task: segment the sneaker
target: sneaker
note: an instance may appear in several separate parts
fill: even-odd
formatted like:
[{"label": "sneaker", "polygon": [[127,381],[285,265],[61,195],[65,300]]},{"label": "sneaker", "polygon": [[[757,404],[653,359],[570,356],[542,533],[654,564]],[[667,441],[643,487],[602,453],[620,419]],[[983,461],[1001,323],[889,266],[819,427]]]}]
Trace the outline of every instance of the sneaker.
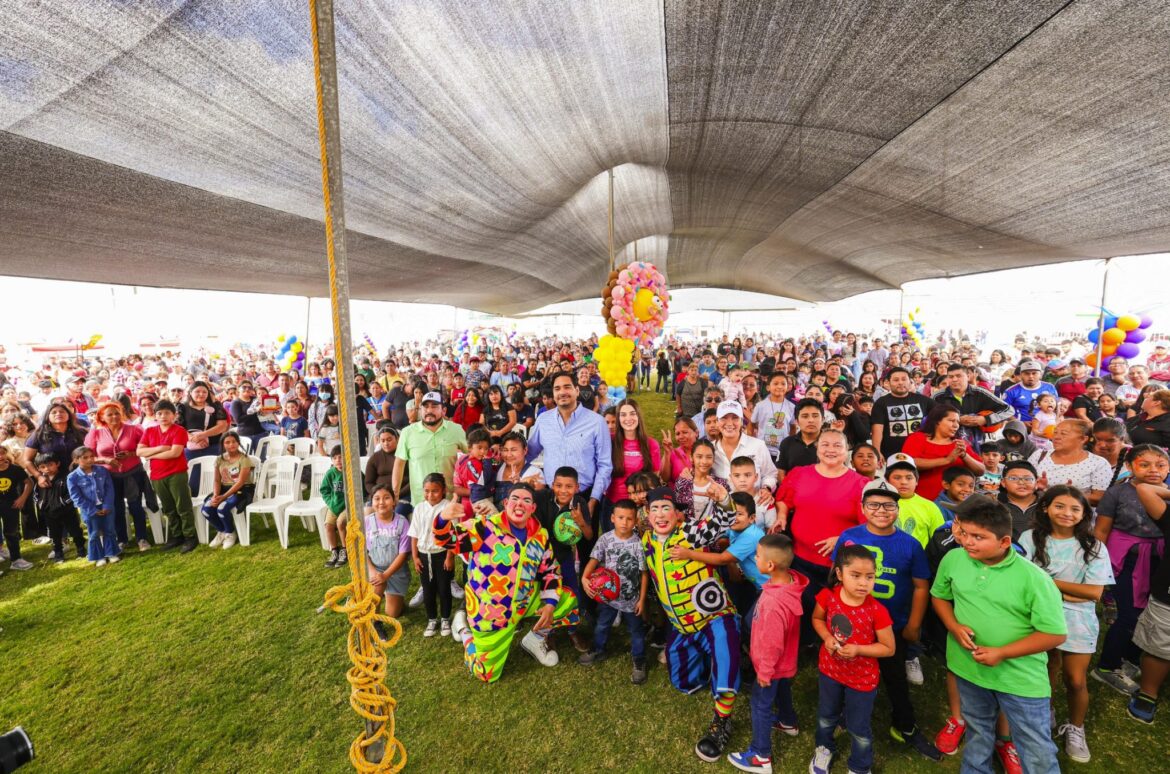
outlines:
[{"label": "sneaker", "polygon": [[1091,757],[1086,741],[1084,728],[1067,723],[1057,729],[1057,736],[1065,736],[1065,752],[1071,760],[1080,763],[1086,763],[1090,761]]},{"label": "sneaker", "polygon": [[411,609],[416,609],[422,606],[424,602],[424,589],[420,586],[416,593],[412,596],[408,603],[408,607]]},{"label": "sneaker", "polygon": [[208,544],[209,548],[217,548],[221,546],[225,538],[225,533],[220,532],[215,535],[215,537],[210,540]]},{"label": "sneaker", "polygon": [[32,569],[35,566],[30,562],[22,558],[20,558],[12,562],[10,569],[21,571]]},{"label": "sneaker", "polygon": [[469,630],[467,624],[467,619],[465,611],[460,610],[453,615],[451,623],[451,635],[456,642],[462,645],[464,641],[464,636]]},{"label": "sneaker", "polygon": [[446,619],[442,619],[440,622],[440,633],[442,637],[446,637],[451,636],[452,630],[451,623]]},{"label": "sneaker", "polygon": [[715,762],[721,758],[730,738],[731,732],[731,717],[714,716],[704,736],[700,738],[695,747],[695,753],[701,759],[707,762]]},{"label": "sneaker", "polygon": [[1114,670],[1107,670],[1099,668],[1094,668],[1091,672],[1092,677],[1119,692],[1125,695],[1131,696],[1137,692],[1139,687],[1137,683],[1120,669]]},{"label": "sneaker", "polygon": [[330,558],[324,562],[324,567],[331,569],[337,567],[340,553],[340,549],[335,548],[331,550]]},{"label": "sneaker", "polygon": [[903,743],[923,756],[933,761],[938,761],[942,759],[942,752],[916,729],[908,734],[903,733],[891,726],[889,735],[896,741]]},{"label": "sneaker", "polygon": [[808,770],[810,774],[828,774],[833,757],[833,753],[827,747],[819,746],[815,749],[813,758],[810,762]]},{"label": "sneaker", "polygon": [[54,563],[60,564],[65,562],[65,558],[62,552],[52,551],[49,556],[48,559]]},{"label": "sneaker", "polygon": [[120,555],[116,555],[114,556],[108,557],[108,563],[111,564],[117,563],[121,561]]},{"label": "sneaker", "polygon": [[233,533],[226,533],[222,547],[223,551],[229,549],[237,544],[238,540],[236,535],[233,531]]},{"label": "sneaker", "polygon": [[773,730],[778,731],[786,735],[795,737],[800,734],[799,726],[795,724],[790,725],[778,720],[773,725]]},{"label": "sneaker", "polygon": [[465,595],[464,589],[460,586],[453,580],[451,582],[451,594],[454,599],[464,599]]},{"label": "sneaker", "polygon": [[631,682],[636,685],[643,685],[647,680],[648,673],[646,663],[643,659],[635,662],[634,663],[631,675]]},{"label": "sneaker", "polygon": [[347,549],[343,547],[339,547],[337,550],[338,552],[336,562],[333,566],[337,568],[345,567],[348,562],[348,556]]},{"label": "sneaker", "polygon": [[531,631],[521,641],[522,648],[535,658],[538,662],[547,667],[556,666],[559,662],[559,656],[556,651],[551,649],[548,644],[547,637],[542,637]]},{"label": "sneaker", "polygon": [[95,561],[93,566],[100,568],[106,566],[107,560],[103,558]]},{"label": "sneaker", "polygon": [[34,545],[48,545],[52,543],[51,539],[47,536],[41,536],[36,538],[32,541]]},{"label": "sneaker", "polygon": [[995,752],[1000,761],[1005,774],[1023,774],[1023,771],[1018,752],[1012,741],[995,740]]},{"label": "sneaker", "polygon": [[906,674],[908,682],[913,685],[924,685],[924,676],[920,660],[918,657],[906,660],[905,665]]},{"label": "sneaker", "polygon": [[186,540],[179,549],[179,554],[185,554],[189,553],[199,546],[197,538],[192,537]]},{"label": "sneaker", "polygon": [[772,766],[770,757],[763,757],[749,751],[734,753],[729,754],[727,758],[730,764],[739,770],[747,772],[752,772],[756,774],[772,774]]},{"label": "sneaker", "polygon": [[1130,717],[1140,722],[1147,724],[1153,724],[1156,710],[1156,703],[1148,700],[1139,694],[1133,697],[1127,705],[1127,712]]},{"label": "sneaker", "polygon": [[966,730],[966,723],[961,719],[953,717],[948,717],[944,726],[936,736],[935,743],[936,748],[945,755],[953,755],[957,752]]},{"label": "sneaker", "polygon": [[591,642],[577,630],[574,630],[569,633],[569,638],[574,648],[579,652],[583,654],[588,653],[592,650]]},{"label": "sneaker", "polygon": [[578,664],[588,666],[598,663],[604,660],[606,656],[605,656],[604,652],[590,650],[580,655],[577,661]]},{"label": "sneaker", "polygon": [[1122,672],[1132,680],[1137,681],[1141,673],[1141,669],[1138,665],[1123,659],[1120,668]]},{"label": "sneaker", "polygon": [[439,621],[436,619],[429,619],[422,635],[427,638],[433,637],[438,633],[439,627]]},{"label": "sneaker", "polygon": [[145,539],[140,539],[137,543],[138,548],[140,552],[146,552],[151,548],[151,544]]},{"label": "sneaker", "polygon": [[181,546],[184,545],[184,539],[179,536],[172,536],[161,546],[161,550],[166,551],[172,550]]}]

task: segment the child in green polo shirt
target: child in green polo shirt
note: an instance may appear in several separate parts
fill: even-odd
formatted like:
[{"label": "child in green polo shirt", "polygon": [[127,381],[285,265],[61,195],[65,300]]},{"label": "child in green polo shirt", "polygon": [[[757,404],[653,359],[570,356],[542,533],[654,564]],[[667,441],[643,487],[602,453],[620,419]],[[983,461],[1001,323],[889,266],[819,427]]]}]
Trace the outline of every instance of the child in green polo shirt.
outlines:
[{"label": "child in green polo shirt", "polygon": [[906,453],[895,453],[888,458],[885,473],[886,481],[898,492],[900,499],[899,505],[898,528],[914,536],[924,548],[934,533],[944,522],[942,512],[935,503],[917,494],[918,470],[913,458]]},{"label": "child in green polo shirt", "polygon": [[1055,745],[1050,736],[1049,710],[1051,687],[1048,676],[1046,652],[1064,643],[1067,631],[1059,590],[1045,572],[1017,554],[1011,546],[1011,515],[1000,502],[975,494],[958,506],[956,514],[962,525],[962,551],[951,551],[943,558],[931,590],[933,609],[948,631],[947,666],[956,676],[968,738],[963,754],[963,770],[989,771],[997,745],[995,729],[997,712],[1002,711],[1008,719],[1023,769],[1031,774],[1059,774]]}]

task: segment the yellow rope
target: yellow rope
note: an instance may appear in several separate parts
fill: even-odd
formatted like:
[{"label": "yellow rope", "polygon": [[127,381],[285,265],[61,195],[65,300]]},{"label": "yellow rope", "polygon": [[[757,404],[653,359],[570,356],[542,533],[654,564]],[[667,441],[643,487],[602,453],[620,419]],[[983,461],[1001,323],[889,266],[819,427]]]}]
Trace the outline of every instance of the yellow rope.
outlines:
[{"label": "yellow rope", "polygon": [[[402,629],[398,621],[377,611],[379,600],[365,574],[365,545],[360,505],[352,475],[346,475],[346,499],[355,518],[347,534],[346,545],[351,579],[349,583],[330,588],[325,595],[325,606],[348,617],[350,625],[346,648],[352,665],[347,672],[347,679],[351,686],[350,705],[357,714],[377,727],[371,736],[365,726],[349,747],[349,759],[355,770],[364,774],[393,774],[405,768],[407,757],[404,745],[396,738],[394,714],[396,702],[384,684],[386,672],[386,648],[394,646],[401,637]],[[316,0],[309,0],[312,35],[318,128],[321,160],[329,281],[334,339],[339,348],[343,346],[339,313],[337,273],[335,259],[333,204],[330,192],[330,176],[326,135],[326,125]],[[342,426],[349,427],[353,407],[343,388],[339,395],[339,410]],[[384,743],[384,753],[380,762],[366,761],[365,749],[379,742]],[[349,443],[342,443],[345,470],[350,473],[354,468],[353,453]],[[382,621],[392,629],[389,639],[383,644],[374,628],[375,621]],[[339,368],[344,365],[345,351],[338,351]]]}]

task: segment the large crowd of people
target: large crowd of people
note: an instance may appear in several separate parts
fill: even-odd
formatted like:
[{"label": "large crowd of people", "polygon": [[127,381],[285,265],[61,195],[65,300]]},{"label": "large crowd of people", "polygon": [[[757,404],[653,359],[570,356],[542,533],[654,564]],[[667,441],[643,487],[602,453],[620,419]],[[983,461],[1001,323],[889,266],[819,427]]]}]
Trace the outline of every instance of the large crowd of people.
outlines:
[{"label": "large crowd of people", "polygon": [[[597,342],[511,336],[472,350],[431,342],[354,353],[350,364],[317,352],[302,373],[284,372],[260,350],[106,358],[92,354],[5,365],[0,372],[0,512],[10,570],[35,570],[21,546],[49,545],[49,563],[85,558],[96,568],[118,563],[127,550],[197,550],[196,519],[207,519],[219,550],[236,546],[234,518],[255,493],[250,452],[271,435],[306,444],[335,465],[321,482],[331,569],[346,566],[346,526],[364,531],[370,579],[393,617],[424,608],[423,637],[454,637],[472,675],[498,681],[524,618],[535,619],[519,645],[543,665],[557,666],[556,631],[562,631],[586,669],[604,659],[614,625],[629,630],[633,684],[647,682],[652,650],[679,691],[711,690],[714,710],[694,753],[751,772],[771,772],[774,734],[800,734],[790,686],[798,668],[817,670],[819,698],[811,773],[822,774],[838,757],[837,730],[848,732],[847,769],[867,773],[873,764],[873,707],[881,685],[891,705],[889,736],[931,760],[963,749],[965,771],[989,772],[996,757],[1007,772],[1058,772],[1054,731],[1071,761],[1089,762],[1089,679],[1129,697],[1128,715],[1151,724],[1170,663],[1170,562],[1161,562],[1170,492],[1170,351],[1156,339],[1142,363],[1114,357],[1099,378],[1086,366],[1087,342],[1027,343],[986,351],[960,335],[944,335],[930,348],[851,332],[808,337],[728,336],[709,342],[667,341],[636,354],[627,385],[602,383],[590,356]],[[347,514],[337,380],[349,380],[364,463],[362,514]],[[933,734],[918,725],[909,688],[933,668],[946,675],[948,718]],[[729,751],[731,719],[742,679],[751,682],[751,743],[741,752]],[[195,511],[189,462],[214,457],[214,490]],[[672,427],[651,429],[636,396],[675,407]],[[157,547],[146,522],[152,513],[166,517],[169,538]],[[1066,721],[1058,726],[1051,684],[1064,685]]]}]

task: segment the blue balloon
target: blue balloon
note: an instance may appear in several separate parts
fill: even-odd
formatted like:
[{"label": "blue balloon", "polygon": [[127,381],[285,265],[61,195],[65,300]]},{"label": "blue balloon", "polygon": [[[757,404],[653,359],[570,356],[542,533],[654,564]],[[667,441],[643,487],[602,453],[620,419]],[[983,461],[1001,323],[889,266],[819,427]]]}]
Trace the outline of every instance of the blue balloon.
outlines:
[{"label": "blue balloon", "polygon": [[1109,315],[1105,317],[1104,328],[1107,330],[1116,326],[1118,319],[1118,317],[1114,315]]},{"label": "blue balloon", "polygon": [[1099,341],[1100,332],[1098,329],[1094,329],[1089,332],[1088,337],[1088,341],[1093,344],[1097,344]]},{"label": "blue balloon", "polygon": [[627,395],[625,387],[609,387],[607,391],[607,395],[610,400],[615,402],[620,401],[625,399]]}]

